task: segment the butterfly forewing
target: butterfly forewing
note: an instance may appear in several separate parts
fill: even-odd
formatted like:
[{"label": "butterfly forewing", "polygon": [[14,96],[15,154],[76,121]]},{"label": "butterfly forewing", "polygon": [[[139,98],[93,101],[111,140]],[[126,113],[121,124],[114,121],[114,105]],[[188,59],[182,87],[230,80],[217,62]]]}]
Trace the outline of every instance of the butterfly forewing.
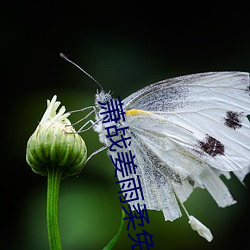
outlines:
[{"label": "butterfly forewing", "polygon": [[[213,167],[226,171],[234,171],[249,166],[250,144],[250,124],[246,116],[250,113],[249,80],[248,73],[234,72],[219,72],[217,73],[205,73],[179,77],[153,84],[133,94],[124,100],[125,110],[136,109],[149,111],[157,115],[150,121],[156,128],[159,121],[165,119],[166,129],[162,130],[156,129],[160,132],[169,133],[170,138],[180,143],[184,147],[188,148],[194,154]],[[182,133],[187,133],[192,137],[191,142],[187,140],[186,143]],[[136,115],[133,117],[127,116],[126,120],[134,119],[130,126],[135,126]],[[143,123],[149,123],[149,118],[145,114]]]}]

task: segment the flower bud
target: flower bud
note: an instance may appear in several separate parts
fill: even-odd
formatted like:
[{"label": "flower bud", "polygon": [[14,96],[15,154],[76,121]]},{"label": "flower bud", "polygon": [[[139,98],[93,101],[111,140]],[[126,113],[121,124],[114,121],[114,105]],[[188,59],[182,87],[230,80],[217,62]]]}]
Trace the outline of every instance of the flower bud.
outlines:
[{"label": "flower bud", "polygon": [[57,96],[54,96],[51,101],[47,100],[47,109],[44,114],[41,121],[34,132],[29,139],[27,144],[26,159],[27,162],[35,173],[47,176],[49,169],[53,168],[56,170],[62,171],[62,177],[65,177],[77,174],[82,167],[87,157],[87,150],[84,142],[80,135],[76,133],[70,122],[67,118],[71,113],[65,113],[66,109],[63,105],[57,113],[56,112],[61,102],[56,101]]}]

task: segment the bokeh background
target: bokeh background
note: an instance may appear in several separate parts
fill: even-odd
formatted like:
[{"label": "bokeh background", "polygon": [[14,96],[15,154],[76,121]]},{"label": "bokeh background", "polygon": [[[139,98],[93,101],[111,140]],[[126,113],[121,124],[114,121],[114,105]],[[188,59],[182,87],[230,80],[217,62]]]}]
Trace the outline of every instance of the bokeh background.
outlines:
[{"label": "bokeh background", "polygon": [[[1,249],[47,250],[48,246],[46,226],[46,178],[33,173],[25,161],[26,142],[35,129],[46,107],[46,100],[56,94],[68,111],[92,105],[97,87],[96,83],[59,57],[59,53],[63,52],[69,56],[102,84],[105,90],[113,90],[113,95],[123,98],[148,84],[171,77],[198,72],[229,70],[250,71],[250,50],[248,6],[233,2],[219,6],[217,1],[188,3],[177,3],[150,1],[145,1],[139,4],[132,1],[94,1],[90,2],[60,1],[38,2],[13,1],[1,4],[1,113],[2,153],[1,176]],[[121,204],[117,193],[119,189],[115,183],[113,164],[104,151],[90,160],[79,177],[70,177],[62,181],[60,193],[60,225],[63,250],[94,250],[102,249],[112,237],[120,222]],[[218,207],[205,190],[196,190],[185,204],[189,212],[194,215],[210,228],[215,238],[210,244],[189,228],[186,215],[173,222],[165,222],[161,212],[149,211],[150,223],[143,228],[154,236],[154,249],[167,249],[171,250],[188,249],[226,249],[233,245],[240,249],[249,249],[249,198],[250,176],[245,179],[246,188],[234,178],[225,181],[238,202],[233,206],[223,209]],[[90,154],[101,146],[95,133],[90,131],[82,134]],[[114,249],[131,249],[133,243],[127,235],[125,226]],[[83,114],[72,115],[71,121],[77,121]]]}]

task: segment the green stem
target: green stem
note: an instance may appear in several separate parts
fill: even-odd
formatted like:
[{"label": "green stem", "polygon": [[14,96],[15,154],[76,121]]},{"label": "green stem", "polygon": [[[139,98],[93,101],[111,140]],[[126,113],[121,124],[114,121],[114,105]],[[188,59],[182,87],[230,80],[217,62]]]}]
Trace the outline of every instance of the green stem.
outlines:
[{"label": "green stem", "polygon": [[102,249],[105,250],[111,250],[117,241],[119,237],[122,230],[124,224],[124,220],[122,219],[125,217],[125,213],[122,208],[122,215],[121,219],[120,224],[115,234],[108,244]]},{"label": "green stem", "polygon": [[47,222],[48,236],[50,248],[50,250],[61,250],[60,234],[59,229],[59,210],[58,212],[59,204],[59,193],[60,183],[62,172],[61,168],[55,167],[51,167],[53,168],[48,168],[48,172],[47,193]]}]

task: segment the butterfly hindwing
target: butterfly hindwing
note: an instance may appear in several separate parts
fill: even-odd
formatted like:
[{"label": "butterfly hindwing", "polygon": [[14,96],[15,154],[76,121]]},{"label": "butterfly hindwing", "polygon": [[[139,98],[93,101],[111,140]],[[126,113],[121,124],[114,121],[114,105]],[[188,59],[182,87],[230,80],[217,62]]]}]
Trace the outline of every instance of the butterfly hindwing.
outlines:
[{"label": "butterfly hindwing", "polygon": [[[164,202],[164,197],[161,193],[172,194],[177,194],[179,201],[184,202],[189,196],[195,187],[206,188],[215,200],[219,206],[223,207],[234,203],[234,200],[226,186],[219,177],[221,172],[213,168],[205,161],[198,156],[201,154],[196,154],[195,149],[195,143],[196,139],[193,133],[170,123],[165,119],[149,114],[147,118],[146,114],[135,117],[127,117],[127,120],[132,138],[132,150],[136,152],[136,160],[139,171],[142,174],[141,179],[145,182],[144,187],[147,194],[155,193],[147,199],[153,201],[153,204],[158,204],[156,210],[162,210],[166,220],[174,220],[175,218],[170,216],[178,216],[180,211]],[[171,204],[175,204],[175,197],[171,196],[167,201],[172,200]],[[179,138],[173,133],[175,132],[178,134]],[[134,120],[130,125],[130,119]],[[148,209],[153,209],[150,205]]]}]

